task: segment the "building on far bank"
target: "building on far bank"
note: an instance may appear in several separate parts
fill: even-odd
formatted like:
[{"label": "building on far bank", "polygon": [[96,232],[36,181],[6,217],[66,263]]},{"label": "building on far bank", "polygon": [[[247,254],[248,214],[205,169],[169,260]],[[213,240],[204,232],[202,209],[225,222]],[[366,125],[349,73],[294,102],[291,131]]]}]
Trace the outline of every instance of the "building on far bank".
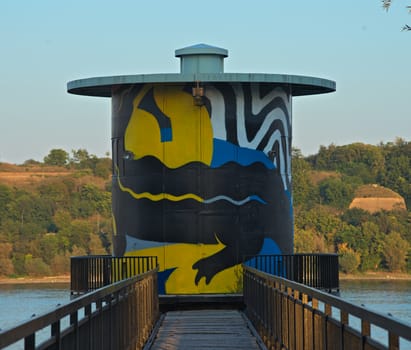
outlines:
[{"label": "building on far bank", "polygon": [[375,184],[367,184],[360,187],[356,190],[355,197],[349,206],[350,209],[355,208],[359,208],[369,212],[374,213],[383,210],[389,211],[394,210],[406,210],[406,206],[404,198],[394,191],[385,187]]}]

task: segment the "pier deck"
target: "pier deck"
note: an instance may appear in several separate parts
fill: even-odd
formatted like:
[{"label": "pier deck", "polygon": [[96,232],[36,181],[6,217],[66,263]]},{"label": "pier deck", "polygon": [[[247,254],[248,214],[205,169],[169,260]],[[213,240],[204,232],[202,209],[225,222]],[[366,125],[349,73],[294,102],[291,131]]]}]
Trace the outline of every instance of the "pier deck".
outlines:
[{"label": "pier deck", "polygon": [[171,311],[167,312],[150,349],[155,350],[196,349],[265,349],[265,347],[260,345],[260,339],[254,336],[252,328],[240,311],[236,310],[231,310],[218,309],[214,310],[199,310]]}]

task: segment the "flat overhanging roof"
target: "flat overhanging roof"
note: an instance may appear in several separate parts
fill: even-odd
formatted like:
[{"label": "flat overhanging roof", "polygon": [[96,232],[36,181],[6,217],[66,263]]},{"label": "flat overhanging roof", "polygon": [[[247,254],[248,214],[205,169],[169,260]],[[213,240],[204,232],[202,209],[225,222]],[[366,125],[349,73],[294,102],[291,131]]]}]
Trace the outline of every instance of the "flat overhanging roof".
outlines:
[{"label": "flat overhanging roof", "polygon": [[111,97],[113,89],[115,87],[149,83],[162,84],[196,83],[197,81],[201,83],[231,83],[235,82],[242,83],[272,83],[291,87],[291,92],[293,96],[298,96],[319,94],[333,92],[336,90],[336,83],[331,80],[307,76],[279,74],[247,73],[202,73],[186,74],[176,73],[174,74],[152,74],[130,75],[99,77],[81,79],[68,82],[67,87],[67,91],[73,94],[89,96],[106,97]]}]

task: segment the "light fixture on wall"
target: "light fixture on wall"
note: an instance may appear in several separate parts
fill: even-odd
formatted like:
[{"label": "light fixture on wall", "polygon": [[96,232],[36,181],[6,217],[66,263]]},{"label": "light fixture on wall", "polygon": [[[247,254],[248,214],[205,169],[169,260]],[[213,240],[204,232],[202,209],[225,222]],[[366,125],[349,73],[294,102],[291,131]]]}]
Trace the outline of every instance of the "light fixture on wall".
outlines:
[{"label": "light fixture on wall", "polygon": [[194,103],[196,106],[200,106],[200,107],[204,105],[204,99],[203,101],[204,92],[204,88],[202,87],[200,87],[200,82],[198,81],[196,81],[196,86],[192,88],[192,94],[194,99]]},{"label": "light fixture on wall", "polygon": [[132,160],[134,159],[134,155],[133,152],[129,151],[125,151],[122,158],[125,160]]}]

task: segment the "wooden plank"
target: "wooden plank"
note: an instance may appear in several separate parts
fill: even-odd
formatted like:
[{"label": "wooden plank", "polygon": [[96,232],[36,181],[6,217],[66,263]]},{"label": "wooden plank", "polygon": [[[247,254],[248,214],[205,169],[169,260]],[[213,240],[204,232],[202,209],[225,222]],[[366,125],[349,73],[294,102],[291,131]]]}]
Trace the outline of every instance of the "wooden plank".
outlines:
[{"label": "wooden plank", "polygon": [[362,348],[362,339],[361,334],[357,331],[347,326],[347,327],[343,328],[343,335],[344,349],[361,350]]},{"label": "wooden plank", "polygon": [[153,343],[151,350],[194,349],[260,349],[256,339],[252,334],[240,312],[236,310],[201,310],[171,311],[167,313]]},{"label": "wooden plank", "polygon": [[342,326],[340,322],[331,318],[327,318],[329,319],[326,319],[327,339],[327,349],[339,350],[343,350],[342,330]]},{"label": "wooden plank", "polygon": [[304,337],[304,330],[303,332],[304,327],[303,306],[302,304],[298,299],[295,304],[295,349],[298,350],[303,350],[304,348],[304,343],[303,345]]}]

